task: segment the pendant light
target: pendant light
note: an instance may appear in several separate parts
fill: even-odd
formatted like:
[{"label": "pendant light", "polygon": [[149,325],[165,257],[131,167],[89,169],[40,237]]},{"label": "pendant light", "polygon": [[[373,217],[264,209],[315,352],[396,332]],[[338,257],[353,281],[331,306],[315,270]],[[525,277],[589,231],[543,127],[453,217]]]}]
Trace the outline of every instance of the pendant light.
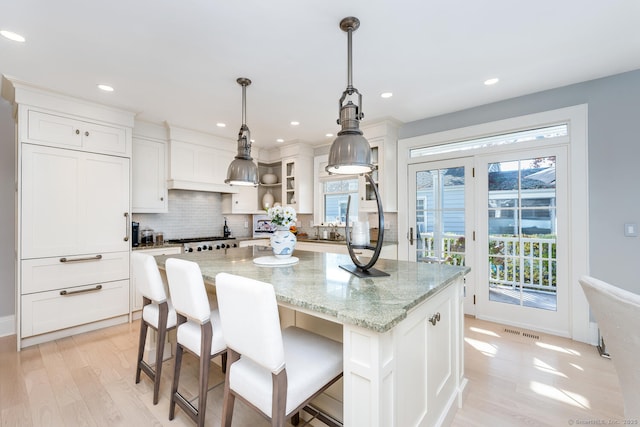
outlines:
[{"label": "pendant light", "polygon": [[[378,239],[375,247],[368,244],[364,245],[353,245],[351,241],[351,234],[349,230],[349,216],[351,196],[348,198],[345,229],[346,243],[353,265],[340,265],[341,268],[361,278],[389,276],[388,273],[372,268],[378,260],[382,246],[384,234],[384,215],[381,201],[377,186],[370,174],[375,168],[371,161],[371,148],[359,127],[359,122],[364,116],[362,109],[362,96],[352,84],[352,33],[359,28],[360,22],[357,17],[346,17],[340,21],[340,28],[348,34],[348,84],[339,101],[339,111],[340,115],[338,121],[342,128],[331,147],[326,171],[332,174],[364,174],[368,184],[373,190],[376,198],[378,214]],[[373,254],[367,263],[362,263],[354,252],[354,248],[373,250]],[[350,99],[353,95],[357,95],[357,105]]]},{"label": "pendant light", "polygon": [[[340,28],[348,34],[348,84],[339,101],[339,117],[338,122],[341,126],[338,136],[331,146],[326,171],[335,174],[359,174],[371,172],[374,168],[372,163],[370,146],[359,127],[359,122],[364,116],[362,109],[362,96],[352,84],[352,33],[359,28],[360,22],[356,17],[346,17],[340,23]],[[357,104],[350,98],[357,94]]]},{"label": "pendant light", "polygon": [[247,78],[238,78],[236,82],[242,86],[242,124],[238,135],[237,150],[237,154],[229,166],[225,182],[231,185],[254,186],[258,186],[258,175],[257,166],[253,161],[251,154],[251,146],[250,131],[246,124],[246,87],[251,84],[251,80]]}]

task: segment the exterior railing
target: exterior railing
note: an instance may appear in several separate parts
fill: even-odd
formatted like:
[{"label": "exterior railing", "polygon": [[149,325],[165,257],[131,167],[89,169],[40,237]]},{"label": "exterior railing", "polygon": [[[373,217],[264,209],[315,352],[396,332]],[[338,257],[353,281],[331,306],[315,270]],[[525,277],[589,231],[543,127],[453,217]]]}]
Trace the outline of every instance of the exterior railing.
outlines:
[{"label": "exterior railing", "polygon": [[[503,288],[519,289],[521,287],[525,289],[555,293],[557,284],[556,238],[551,236],[531,236],[523,237],[490,235],[489,240],[489,284]],[[465,265],[465,241],[464,236],[451,234],[447,234],[442,237],[442,250],[436,248],[434,237],[432,233],[423,233],[419,240],[418,261],[441,263],[456,265]]]}]

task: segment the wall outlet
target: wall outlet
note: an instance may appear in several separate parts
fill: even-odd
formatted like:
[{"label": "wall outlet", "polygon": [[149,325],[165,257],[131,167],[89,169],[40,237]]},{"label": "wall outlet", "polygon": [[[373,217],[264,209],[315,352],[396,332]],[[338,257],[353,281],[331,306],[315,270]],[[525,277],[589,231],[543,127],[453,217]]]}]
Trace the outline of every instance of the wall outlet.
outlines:
[{"label": "wall outlet", "polygon": [[391,222],[387,221],[386,220],[384,224],[384,229],[386,230],[390,230],[391,228],[391,224],[392,226]]},{"label": "wall outlet", "polygon": [[248,227],[248,221],[245,221],[244,224],[244,228],[247,229]]}]

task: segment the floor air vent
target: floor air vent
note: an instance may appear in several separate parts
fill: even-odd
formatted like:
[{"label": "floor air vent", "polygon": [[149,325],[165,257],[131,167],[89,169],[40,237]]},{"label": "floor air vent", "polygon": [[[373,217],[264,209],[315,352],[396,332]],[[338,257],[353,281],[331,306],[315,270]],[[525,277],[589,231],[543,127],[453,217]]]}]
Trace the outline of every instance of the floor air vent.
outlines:
[{"label": "floor air vent", "polygon": [[539,340],[540,338],[539,336],[531,333],[518,331],[513,329],[506,328],[505,327],[504,332],[519,336],[524,336],[522,337],[530,338],[535,340]]}]

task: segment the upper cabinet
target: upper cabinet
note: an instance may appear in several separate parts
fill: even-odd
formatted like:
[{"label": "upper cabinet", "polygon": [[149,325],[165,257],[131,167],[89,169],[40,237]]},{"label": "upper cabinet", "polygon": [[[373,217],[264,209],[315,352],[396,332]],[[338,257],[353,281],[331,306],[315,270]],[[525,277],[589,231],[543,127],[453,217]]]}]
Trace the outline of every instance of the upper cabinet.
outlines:
[{"label": "upper cabinet", "polygon": [[163,126],[137,121],[133,131],[132,168],[132,213],[168,213],[167,164],[167,129]]},{"label": "upper cabinet", "polygon": [[[383,121],[362,129],[365,137],[367,138],[371,147],[371,159],[376,168],[372,173],[372,177],[377,186],[382,202],[384,212],[397,212],[397,125],[389,121]],[[359,176],[359,185],[360,209],[369,212],[373,212],[377,211],[377,204],[374,190],[363,176]]]},{"label": "upper cabinet", "polygon": [[282,186],[283,204],[293,207],[297,213],[304,214],[311,214],[313,210],[313,157],[312,153],[298,154],[282,158]]},{"label": "upper cabinet", "polygon": [[169,126],[169,166],[168,189],[179,189],[228,193],[239,193],[237,188],[224,183],[228,167],[236,154],[234,141],[212,135],[186,129]]}]

